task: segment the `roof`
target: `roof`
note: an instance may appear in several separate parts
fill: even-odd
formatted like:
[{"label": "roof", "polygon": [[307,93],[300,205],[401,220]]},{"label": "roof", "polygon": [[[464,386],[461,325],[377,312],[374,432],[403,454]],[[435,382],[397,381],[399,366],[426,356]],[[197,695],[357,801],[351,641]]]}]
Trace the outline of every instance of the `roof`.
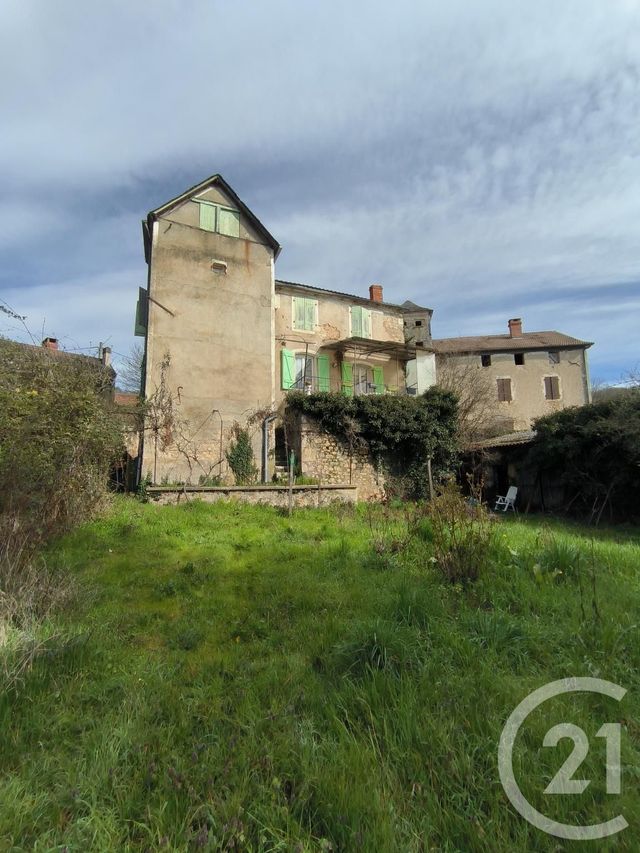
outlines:
[{"label": "roof", "polygon": [[436,353],[441,354],[490,352],[557,349],[568,348],[588,348],[594,344],[564,334],[556,331],[523,332],[522,335],[512,337],[506,334],[433,339],[432,344]]},{"label": "roof", "polygon": [[[345,298],[358,303],[370,305],[376,307],[382,306],[383,307],[395,309],[400,312],[405,312],[407,303],[400,305],[396,303],[382,302],[368,298],[363,296],[305,284],[277,279],[275,280],[276,288],[280,287],[292,289],[299,289],[310,292],[326,293]],[[431,311],[431,309],[425,309],[416,306],[409,310]]]},{"label": "roof", "polygon": [[40,353],[44,353],[48,356],[56,358],[70,358],[86,362],[96,367],[102,367],[110,371],[115,374],[115,372],[111,366],[105,366],[100,358],[82,353],[46,347],[40,344],[34,344],[7,339],[2,339],[13,345],[19,346]]},{"label": "roof", "polygon": [[403,342],[387,340],[380,340],[357,337],[351,337],[334,341],[322,343],[322,350],[335,350],[343,352],[349,350],[358,351],[369,354],[381,353],[399,356],[405,356],[410,359],[415,357],[416,349],[415,344],[408,344]]},{"label": "roof", "polygon": [[[220,174],[215,174],[189,189],[155,209],[149,212],[147,220],[152,220],[165,213],[196,195],[211,187],[216,186],[222,189],[232,200],[257,231],[261,234],[274,251],[276,258],[282,248],[278,242],[262,223],[240,198]],[[149,233],[145,232],[145,241]]]},{"label": "roof", "polygon": [[418,312],[425,312],[425,311],[433,313],[432,309],[416,305],[415,303],[410,300],[405,300],[401,306],[402,310],[407,313]]},{"label": "roof", "polygon": [[138,405],[140,401],[140,395],[136,393],[116,390],[114,394],[113,402],[118,406],[127,407],[134,407]]},{"label": "roof", "polygon": [[536,433],[532,430],[527,430],[508,433],[474,442],[468,449],[487,449],[518,445],[531,443],[535,439]]}]

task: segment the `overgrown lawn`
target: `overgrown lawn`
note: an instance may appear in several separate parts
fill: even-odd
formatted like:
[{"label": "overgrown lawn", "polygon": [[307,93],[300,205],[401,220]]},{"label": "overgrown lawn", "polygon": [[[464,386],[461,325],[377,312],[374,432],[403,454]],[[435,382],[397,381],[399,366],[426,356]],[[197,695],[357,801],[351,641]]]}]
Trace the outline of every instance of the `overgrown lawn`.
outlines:
[{"label": "overgrown lawn", "polygon": [[[447,851],[562,850],[571,846],[531,827],[511,807],[499,783],[496,758],[500,732],[511,711],[532,690],[554,679],[587,674],[617,682],[629,691],[622,703],[585,695],[555,701],[533,713],[517,744],[515,766],[523,789],[539,810],[568,823],[596,823],[623,812],[631,826],[614,839],[579,845],[584,850],[640,849],[639,808],[640,545],[636,530],[592,532],[574,525],[508,519],[497,522],[487,570],[470,586],[447,584],[433,561],[433,534],[428,520],[413,524],[408,538],[408,512],[374,507],[299,510],[290,518],[271,508],[197,503],[163,508],[118,498],[108,516],[69,535],[46,556],[51,565],[71,570],[86,593],[80,606],[50,627],[66,638],[39,655],[31,672],[0,698],[0,848],[13,850]],[[541,793],[572,748],[568,740],[555,749],[541,748],[549,726],[567,720],[582,726],[592,740],[591,753],[575,776],[593,780],[583,795],[554,798]],[[604,742],[594,736],[603,722],[623,722],[623,795],[605,793]]]}]

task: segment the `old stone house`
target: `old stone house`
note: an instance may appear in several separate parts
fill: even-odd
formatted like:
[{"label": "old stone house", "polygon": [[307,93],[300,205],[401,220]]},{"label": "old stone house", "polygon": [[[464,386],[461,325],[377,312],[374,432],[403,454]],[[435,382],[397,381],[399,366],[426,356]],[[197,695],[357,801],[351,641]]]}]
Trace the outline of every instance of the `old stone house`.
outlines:
[{"label": "old stone house", "polygon": [[[143,222],[144,251],[148,269],[147,288],[140,288],[135,333],[145,337],[143,390],[150,404],[144,436],[140,472],[156,482],[206,482],[215,477],[229,478],[226,454],[237,424],[250,428],[255,459],[263,480],[270,481],[282,449],[281,406],[289,390],[338,391],[347,394],[420,394],[436,382],[436,353],[447,345],[441,340],[435,348],[431,336],[432,310],[409,302],[398,304],[385,301],[382,286],[373,284],[357,295],[276,279],[275,266],[281,248],[278,242],[220,175],[214,175],[150,212]],[[324,478],[342,479],[345,469],[335,464]],[[562,377],[561,394],[568,400],[571,383]],[[490,350],[497,369],[502,350]],[[513,385],[512,399],[520,401],[520,387]],[[309,447],[309,461],[324,452]],[[552,350],[570,352],[557,341]],[[524,346],[527,360],[535,348]],[[461,357],[472,357],[461,349]]]},{"label": "old stone house", "polygon": [[587,350],[592,344],[555,331],[524,332],[521,318],[508,320],[508,334],[434,339],[432,344],[436,354],[436,363],[441,372],[447,367],[472,382],[475,372],[478,381],[482,381],[492,400],[492,423],[488,424],[494,433],[508,433],[529,430],[534,419],[566,407],[583,405],[591,400]]}]

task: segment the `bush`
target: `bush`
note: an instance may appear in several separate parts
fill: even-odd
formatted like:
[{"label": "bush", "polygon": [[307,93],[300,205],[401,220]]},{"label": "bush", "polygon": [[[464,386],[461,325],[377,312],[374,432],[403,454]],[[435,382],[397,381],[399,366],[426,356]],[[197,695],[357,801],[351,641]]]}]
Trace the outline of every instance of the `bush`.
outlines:
[{"label": "bush", "polygon": [[110,404],[112,377],[98,362],[0,340],[0,544],[0,642],[4,680],[7,684],[22,676],[42,650],[41,630],[46,619],[73,598],[73,586],[67,576],[52,572],[36,553],[46,540],[89,518],[107,491],[110,468],[123,451],[121,425]]},{"label": "bush", "polygon": [[640,491],[640,390],[634,390],[626,396],[577,408],[570,408],[539,419],[535,422],[536,438],[531,448],[528,461],[555,481],[560,480],[565,488],[566,507],[573,512],[598,522],[606,509],[610,518],[629,519],[638,516],[637,496]]},{"label": "bush", "polygon": [[431,523],[434,565],[447,581],[465,585],[478,579],[487,567],[493,540],[493,527],[486,508],[478,501],[467,502],[458,487],[453,484],[446,484],[428,505],[427,509]]},{"label": "bush", "polygon": [[27,347],[0,339],[0,515],[14,519],[24,534],[27,530],[33,545],[88,518],[105,494],[110,468],[123,451],[122,428],[110,402],[111,375],[94,360],[52,354],[35,347]]},{"label": "bush", "polygon": [[432,459],[432,469],[436,478],[441,478],[453,469],[456,459],[457,405],[454,395],[434,386],[418,397],[407,396],[369,395],[348,397],[340,393],[321,393],[308,395],[301,392],[290,392],[287,397],[289,409],[315,419],[323,429],[341,439],[351,448],[366,446],[375,460],[384,462],[390,474],[396,477],[395,491],[411,497],[425,497],[428,493],[428,458]]},{"label": "bush", "polygon": [[234,429],[234,436],[235,440],[227,451],[226,456],[228,462],[235,477],[236,484],[241,485],[247,485],[255,482],[257,474],[257,470],[254,463],[253,451],[248,431],[235,424]]}]

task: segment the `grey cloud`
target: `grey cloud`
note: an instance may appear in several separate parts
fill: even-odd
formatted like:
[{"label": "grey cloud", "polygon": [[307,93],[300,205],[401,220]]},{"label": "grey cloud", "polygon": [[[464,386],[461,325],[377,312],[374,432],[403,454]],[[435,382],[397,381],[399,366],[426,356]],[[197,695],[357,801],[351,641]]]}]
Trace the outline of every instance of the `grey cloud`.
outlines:
[{"label": "grey cloud", "polygon": [[[485,332],[520,303],[538,327],[556,326],[597,340],[602,364],[623,366],[634,355],[616,332],[612,311],[625,324],[613,285],[636,278],[640,187],[637,129],[640,117],[640,9],[629,0],[518,3],[490,0],[483,3],[416,1],[303,4],[292,0],[273,0],[269,3],[157,2],[151,7],[114,0],[94,6],[63,0],[54,4],[11,0],[0,11],[4,45],[0,53],[5,121],[0,146],[6,200],[0,208],[4,289],[34,312],[51,316],[62,293],[76,294],[71,312],[54,316],[79,341],[117,335],[119,349],[129,347],[132,303],[145,275],[138,220],[149,210],[212,172],[220,170],[284,245],[278,275],[352,291],[381,279],[390,298],[423,300],[435,308],[437,328]],[[567,295],[561,323],[557,322],[558,290]],[[606,323],[603,319],[607,281],[612,283]],[[110,306],[102,295],[104,287],[115,287]],[[597,290],[599,310],[588,308]]]}]

